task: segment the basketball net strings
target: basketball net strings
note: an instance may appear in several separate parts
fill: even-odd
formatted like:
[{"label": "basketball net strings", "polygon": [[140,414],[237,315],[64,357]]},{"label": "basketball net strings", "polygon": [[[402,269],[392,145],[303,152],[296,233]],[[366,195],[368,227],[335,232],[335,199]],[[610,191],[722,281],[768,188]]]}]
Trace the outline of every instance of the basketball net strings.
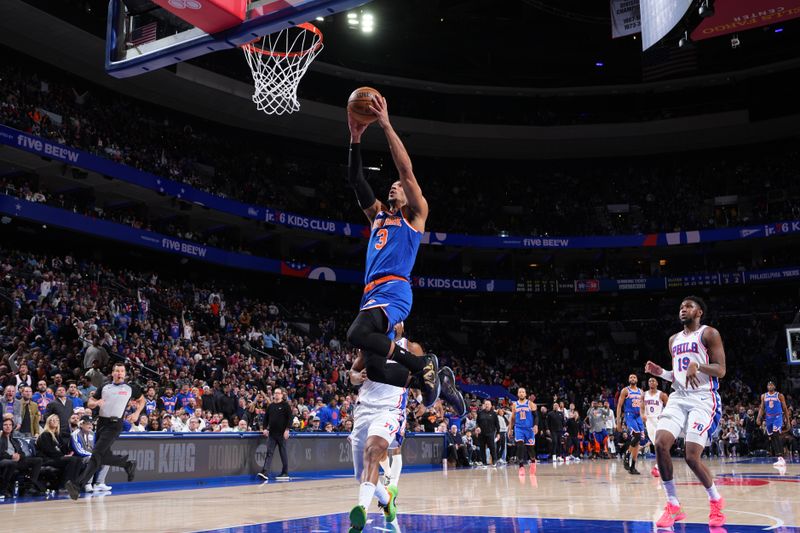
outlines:
[{"label": "basketball net strings", "polygon": [[252,72],[255,86],[252,99],[258,109],[268,114],[279,114],[296,112],[301,108],[297,96],[297,88],[309,65],[323,48],[323,44],[319,42],[319,36],[310,31],[303,29],[293,37],[289,34],[296,28],[288,28],[275,34],[263,36],[259,46],[263,50],[284,52],[281,54],[264,54],[246,47],[244,49],[246,60]]}]

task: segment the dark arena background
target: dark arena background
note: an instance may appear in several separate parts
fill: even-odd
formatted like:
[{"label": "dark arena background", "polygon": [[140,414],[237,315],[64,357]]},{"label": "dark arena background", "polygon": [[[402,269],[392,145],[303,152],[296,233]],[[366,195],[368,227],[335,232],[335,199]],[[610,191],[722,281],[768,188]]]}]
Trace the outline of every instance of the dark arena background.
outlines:
[{"label": "dark arena background", "polygon": [[[404,0],[2,0],[0,8],[0,375],[4,426],[0,441],[0,531],[23,531],[40,525],[57,532],[579,532],[800,532],[800,412],[800,0]],[[406,372],[396,405],[371,408],[371,393],[352,383],[366,377],[380,390],[374,363],[384,358],[350,328],[357,315],[378,318],[369,342],[386,343],[384,326],[403,319],[404,335],[453,371],[455,383],[439,371],[440,399],[399,343],[385,369]],[[352,128],[359,127],[347,97],[364,85],[385,97],[388,112],[362,134],[360,164],[347,163]],[[91,475],[90,464],[105,462],[100,435],[110,424],[122,424],[111,450],[128,457]],[[395,320],[396,299],[380,300],[398,286],[413,294],[413,305]],[[374,272],[367,262],[390,255],[414,268]],[[384,213],[362,214],[364,186],[373,191]],[[406,235],[419,251],[388,246],[386,235]],[[399,455],[374,465],[403,432]],[[427,220],[413,191],[416,182],[429,207]],[[397,179],[408,205],[395,199]]]}]

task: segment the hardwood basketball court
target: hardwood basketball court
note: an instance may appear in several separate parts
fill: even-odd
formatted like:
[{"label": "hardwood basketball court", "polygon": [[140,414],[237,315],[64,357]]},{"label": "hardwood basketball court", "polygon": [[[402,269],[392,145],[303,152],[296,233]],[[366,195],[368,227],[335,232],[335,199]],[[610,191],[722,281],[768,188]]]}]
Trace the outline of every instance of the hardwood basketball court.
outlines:
[{"label": "hardwood basketball court", "polygon": [[[407,472],[400,477],[397,522],[387,525],[375,504],[370,510],[371,522],[364,531],[444,532],[626,531],[631,532],[657,531],[653,523],[663,509],[664,497],[659,481],[648,474],[653,461],[640,461],[641,476],[635,478],[623,470],[620,460],[610,460],[569,464],[538,463],[534,474],[519,475],[516,466]],[[19,499],[0,504],[3,530],[10,531],[20,524],[48,523],[61,532],[218,532],[241,533],[268,532],[347,532],[347,513],[356,501],[358,484],[345,473],[333,476],[295,479],[289,482],[253,483],[176,490],[156,484],[117,483],[111,495],[83,497],[74,503],[62,493],[57,499]],[[711,529],[716,532],[800,532],[800,463],[789,463],[782,473],[768,459],[709,460],[709,464],[726,502],[727,526]],[[687,521],[676,524],[675,531],[689,532],[709,531],[707,495],[683,462],[676,460],[676,476],[682,505],[687,514]]]}]

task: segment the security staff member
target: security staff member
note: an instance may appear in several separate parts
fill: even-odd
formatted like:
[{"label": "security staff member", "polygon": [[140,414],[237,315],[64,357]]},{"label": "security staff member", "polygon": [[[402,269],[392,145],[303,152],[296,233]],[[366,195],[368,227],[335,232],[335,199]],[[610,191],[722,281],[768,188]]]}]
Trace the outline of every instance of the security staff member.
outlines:
[{"label": "security staff member", "polygon": [[128,460],[126,456],[115,455],[111,453],[111,447],[122,431],[124,414],[130,400],[136,400],[135,412],[128,419],[132,421],[136,421],[145,405],[145,399],[140,388],[136,384],[131,385],[125,384],[126,370],[124,363],[116,362],[112,370],[112,382],[106,384],[94,393],[94,397],[89,399],[87,405],[90,409],[99,408],[99,416],[95,436],[95,442],[91,457],[76,485],[68,480],[66,486],[70,496],[74,500],[78,499],[81,487],[85,486],[99,468],[104,465],[123,467],[128,476],[128,482],[133,481],[135,475],[136,465],[135,461]]}]

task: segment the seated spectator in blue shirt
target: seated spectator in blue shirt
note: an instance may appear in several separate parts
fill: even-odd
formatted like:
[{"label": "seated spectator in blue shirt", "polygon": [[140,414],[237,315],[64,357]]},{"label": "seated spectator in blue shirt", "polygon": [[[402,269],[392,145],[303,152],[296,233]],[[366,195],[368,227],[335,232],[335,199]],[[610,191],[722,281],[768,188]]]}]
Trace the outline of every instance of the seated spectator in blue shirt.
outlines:
[{"label": "seated spectator in blue shirt", "polygon": [[[71,442],[75,455],[82,457],[84,463],[88,463],[94,447],[95,435],[93,429],[92,418],[85,416],[80,420],[78,429],[72,432],[71,437]],[[93,492],[110,491],[111,487],[105,484],[105,480],[110,467],[106,465],[100,468],[94,476],[94,484],[88,483],[85,487],[86,492]]]},{"label": "seated spectator in blue shirt", "polygon": [[85,403],[79,391],[75,382],[70,382],[68,387],[67,396],[71,400],[73,405],[73,409],[82,409]]}]

